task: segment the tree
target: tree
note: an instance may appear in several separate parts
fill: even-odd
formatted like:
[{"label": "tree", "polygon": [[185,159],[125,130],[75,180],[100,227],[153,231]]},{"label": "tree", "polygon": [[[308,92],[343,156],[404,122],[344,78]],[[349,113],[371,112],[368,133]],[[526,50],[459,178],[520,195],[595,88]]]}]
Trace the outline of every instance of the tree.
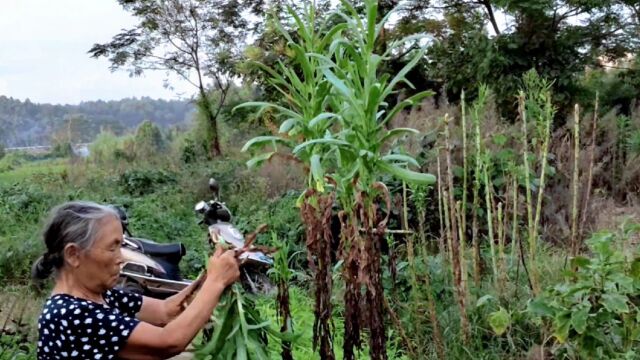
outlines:
[{"label": "tree", "polygon": [[[439,0],[425,1],[412,0],[403,2],[401,15],[393,28],[388,29],[386,41],[392,41],[403,36],[425,32],[433,39],[422,67],[407,77],[420,90],[424,86],[445,85],[450,99],[457,100],[463,88],[472,96],[478,83],[488,83],[495,91],[498,103],[502,110],[513,108],[513,95],[519,87],[521,75],[533,68],[542,76],[553,80],[555,102],[561,108],[567,109],[582,91],[576,78],[587,67],[604,67],[604,60],[618,59],[629,54],[636,54],[640,45],[638,39],[640,4],[634,0]],[[391,65],[391,71],[407,61],[401,52],[397,57],[398,66]],[[396,4],[400,1],[385,0],[385,9]]]},{"label": "tree", "polygon": [[159,154],[158,153],[164,148],[164,143],[160,129],[155,124],[148,120],[146,120],[137,128],[135,136],[135,156],[139,159],[148,160]]},{"label": "tree", "polygon": [[[241,48],[248,30],[248,23],[243,16],[243,9],[254,2],[247,0],[117,0],[121,5],[140,20],[134,28],[125,30],[114,36],[110,42],[103,44],[95,44],[89,51],[92,57],[107,57],[111,63],[111,70],[127,68],[132,75],[139,75],[148,70],[160,70],[175,74],[192,85],[197,89],[197,104],[210,124],[211,142],[208,146],[210,155],[216,156],[221,154],[217,122],[235,74],[235,65],[240,56]],[[207,96],[210,89],[220,94],[216,105],[211,104]]]}]

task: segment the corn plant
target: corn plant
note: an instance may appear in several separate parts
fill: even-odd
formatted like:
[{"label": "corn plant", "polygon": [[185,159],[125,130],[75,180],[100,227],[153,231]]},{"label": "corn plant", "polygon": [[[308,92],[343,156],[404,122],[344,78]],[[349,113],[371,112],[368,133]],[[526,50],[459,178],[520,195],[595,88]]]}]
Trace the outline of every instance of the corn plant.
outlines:
[{"label": "corn plant", "polygon": [[214,324],[214,330],[210,340],[196,351],[196,359],[250,359],[265,360],[270,359],[266,349],[267,335],[287,340],[286,335],[284,336],[271,328],[269,321],[261,321],[260,317],[251,300],[245,295],[241,285],[235,284],[222,297],[212,317]]},{"label": "corn plant", "polygon": [[425,54],[423,48],[415,52],[406,66],[393,77],[379,74],[382,63],[397,49],[417,39],[404,39],[390,45],[384,54],[376,54],[376,41],[391,13],[376,24],[378,9],[376,0],[366,0],[363,18],[348,1],[342,1],[342,9],[332,15],[341,21],[329,29],[322,21],[317,32],[314,9],[308,4],[305,22],[290,9],[298,27],[300,42],[296,43],[283,31],[295,55],[293,61],[300,68],[301,77],[293,70],[281,66],[276,70],[259,65],[271,78],[272,85],[284,95],[285,104],[251,103],[242,105],[274,109],[283,120],[280,128],[282,135],[254,138],[245,145],[245,150],[273,144],[273,150],[256,156],[248,163],[252,166],[273,156],[277,143],[290,147],[292,156],[308,165],[310,189],[300,197],[301,213],[307,226],[307,247],[310,254],[309,259],[316,274],[316,317],[324,316],[314,331],[314,338],[320,341],[320,355],[324,358],[333,358],[329,324],[331,311],[330,298],[331,285],[328,222],[333,198],[337,199],[342,209],[340,217],[343,226],[341,240],[346,305],[344,355],[346,359],[354,359],[354,349],[361,346],[361,329],[368,329],[372,358],[386,358],[385,341],[383,290],[380,277],[380,256],[379,241],[386,228],[387,218],[379,219],[376,215],[377,202],[381,198],[390,207],[388,191],[378,180],[382,174],[389,174],[410,183],[430,184],[436,181],[434,176],[408,170],[409,165],[418,166],[416,160],[409,156],[400,154],[382,154],[386,144],[399,135],[417,133],[412,129],[387,129],[390,120],[401,111],[432,93],[420,92],[390,108],[385,100],[394,93],[397,85],[406,81],[405,76]]}]

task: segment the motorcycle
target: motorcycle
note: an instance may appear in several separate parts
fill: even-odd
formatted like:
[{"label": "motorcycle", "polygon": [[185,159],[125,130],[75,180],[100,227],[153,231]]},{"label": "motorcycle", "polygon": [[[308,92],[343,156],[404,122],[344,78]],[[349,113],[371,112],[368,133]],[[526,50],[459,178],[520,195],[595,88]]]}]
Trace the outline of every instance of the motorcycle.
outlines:
[{"label": "motorcycle", "polygon": [[[192,280],[183,279],[180,273],[179,264],[186,253],[186,247],[181,243],[162,244],[146,239],[134,237],[128,229],[128,217],[125,211],[119,207],[114,207],[119,215],[123,230],[123,241],[121,249],[124,260],[120,272],[118,287],[128,291],[156,298],[166,298],[180,291],[191,284]],[[268,254],[270,250],[252,245],[258,233],[265,230],[267,226],[263,226],[245,238],[242,234],[232,223],[232,214],[225,204],[219,200],[219,185],[213,177],[209,181],[209,187],[214,196],[212,200],[198,202],[195,206],[194,210],[202,219],[198,222],[207,226],[208,232],[207,237],[209,246],[213,249],[219,244],[236,251],[240,263],[241,277],[241,283],[246,290],[253,293],[271,293],[274,288],[267,275],[267,270],[273,266],[273,258]]]}]

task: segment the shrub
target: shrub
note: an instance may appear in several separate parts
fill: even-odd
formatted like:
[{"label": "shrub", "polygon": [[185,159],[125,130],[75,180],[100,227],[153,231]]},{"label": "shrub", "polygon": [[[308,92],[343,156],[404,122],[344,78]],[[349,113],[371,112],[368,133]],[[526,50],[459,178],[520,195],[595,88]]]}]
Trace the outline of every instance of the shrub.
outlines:
[{"label": "shrub", "polygon": [[131,195],[143,195],[153,193],[160,187],[167,184],[175,184],[177,181],[175,174],[161,170],[153,170],[131,169],[126,171],[119,177],[119,184],[123,191],[124,192]]},{"label": "shrub", "polygon": [[[593,235],[587,242],[589,248],[593,255],[589,258],[580,256],[572,259],[571,267],[577,270],[570,273],[566,281],[549,288],[539,298],[529,302],[529,312],[542,318],[552,329],[556,344],[555,351],[560,357],[593,359],[634,358],[639,357],[640,338],[640,257],[626,257],[624,252],[613,247],[614,242],[618,240],[616,234],[609,232],[600,232]],[[637,226],[627,228],[626,233],[639,230]]]}]

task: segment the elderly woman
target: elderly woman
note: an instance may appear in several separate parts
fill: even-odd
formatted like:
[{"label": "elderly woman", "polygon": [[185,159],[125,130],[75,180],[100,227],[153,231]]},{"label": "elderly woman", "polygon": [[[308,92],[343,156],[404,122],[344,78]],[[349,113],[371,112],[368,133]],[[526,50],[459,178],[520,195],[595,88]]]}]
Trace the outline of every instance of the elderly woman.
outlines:
[{"label": "elderly woman", "polygon": [[39,321],[38,359],[74,358],[81,359],[152,359],[167,358],[182,352],[208,320],[223,291],[239,278],[239,266],[233,251],[218,249],[209,260],[207,275],[199,291],[189,305],[185,305],[193,290],[192,286],[165,300],[159,300],[125,292],[114,288],[118,280],[122,258],[120,249],[123,238],[123,232],[118,215],[112,208],[88,202],[70,202],[55,208],[44,231],[44,241],[48,251],[33,265],[33,276],[37,279],[45,279],[54,274],[55,284],[51,295],[46,302]]}]

